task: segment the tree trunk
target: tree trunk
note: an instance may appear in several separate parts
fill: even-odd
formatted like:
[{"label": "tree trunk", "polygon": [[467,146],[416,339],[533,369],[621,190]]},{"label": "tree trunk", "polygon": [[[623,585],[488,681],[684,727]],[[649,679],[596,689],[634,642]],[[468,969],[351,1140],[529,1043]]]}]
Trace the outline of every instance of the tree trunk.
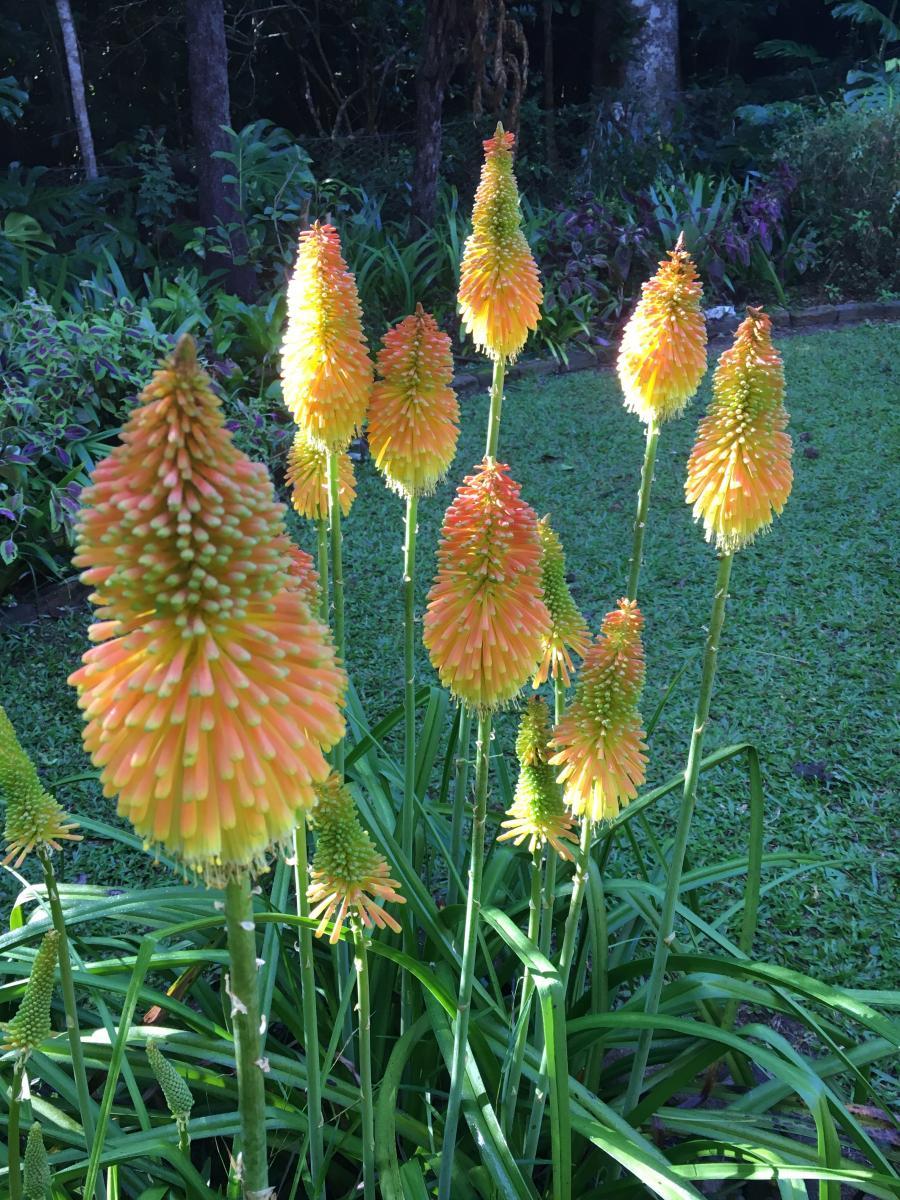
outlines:
[{"label": "tree trunk", "polygon": [[678,20],[678,0],[628,0],[630,10],[638,25],[625,66],[625,86],[639,105],[649,113],[656,115],[661,126],[666,126],[670,121],[679,83]]},{"label": "tree trunk", "polygon": [[591,62],[591,94],[594,99],[599,99],[607,82],[606,73],[609,33],[608,24],[609,12],[606,0],[594,0],[593,9]]},{"label": "tree trunk", "polygon": [[543,100],[546,158],[550,170],[555,172],[557,165],[557,154],[555,120],[554,52],[552,19],[553,13],[553,0],[543,0]]},{"label": "tree trunk", "polygon": [[76,127],[79,146],[85,177],[89,180],[96,179],[98,174],[97,165],[91,128],[87,108],[83,75],[78,42],[71,7],[69,0],[56,0],[56,8],[64,45],[70,86],[70,92]]},{"label": "tree trunk", "polygon": [[254,275],[251,265],[233,261],[247,253],[247,244],[234,186],[226,183],[223,177],[231,170],[225,160],[214,157],[215,152],[227,149],[228,142],[222,127],[231,124],[227,50],[225,36],[223,0],[187,0],[186,7],[189,81],[194,144],[197,157],[198,205],[200,220],[207,229],[231,225],[230,238],[232,257],[215,256],[228,271],[228,286],[244,300],[252,299],[254,292]]},{"label": "tree trunk", "polygon": [[445,93],[457,61],[455,42],[460,14],[460,0],[426,0],[422,51],[416,81],[416,124],[415,157],[412,182],[412,210],[414,221],[424,230],[432,224],[435,214],[442,141],[442,118]]}]

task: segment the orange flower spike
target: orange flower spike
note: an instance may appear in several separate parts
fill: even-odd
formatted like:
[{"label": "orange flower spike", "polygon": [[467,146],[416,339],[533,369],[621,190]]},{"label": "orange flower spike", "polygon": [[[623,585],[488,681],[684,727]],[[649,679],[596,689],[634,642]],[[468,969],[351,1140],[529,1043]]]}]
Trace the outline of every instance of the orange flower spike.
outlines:
[{"label": "orange flower spike", "polygon": [[[299,516],[313,520],[326,519],[328,514],[327,452],[310,441],[302,431],[298,429],[289,452],[286,482],[291,491],[291,504]],[[339,458],[338,480],[339,484],[339,503],[342,516],[348,515],[356,496],[355,475],[352,461],[347,453],[343,451]]]},{"label": "orange flower spike", "polygon": [[617,609],[606,616],[599,636],[588,651],[581,668],[573,702],[555,730],[551,745],[557,749],[548,761],[562,768],[557,779],[565,786],[565,800],[575,814],[583,814],[592,821],[613,818],[635,795],[644,778],[646,761],[644,735],[637,707],[644,680],[644,659],[640,632],[644,620],[635,602],[622,599]]},{"label": "orange flower spike", "polygon": [[331,226],[317,223],[301,233],[295,270],[287,292],[288,320],[282,348],[282,379],[285,402],[297,424],[310,440],[326,450],[345,449],[357,428],[363,424],[372,386],[372,366],[361,324],[361,312],[355,279],[343,259],[338,232]]},{"label": "orange flower spike", "polygon": [[473,230],[466,242],[461,267],[459,306],[465,327],[477,346],[493,358],[514,359],[523,348],[529,332],[537,328],[542,292],[537,267],[521,226],[522,215],[513,167],[514,134],[505,132],[499,123],[494,136],[484,142],[485,159],[475,197],[472,221]]},{"label": "orange flower spike", "polygon": [[535,513],[520,497],[520,487],[509,476],[507,466],[486,458],[474,474],[467,477],[445,515],[438,552],[438,571],[429,595],[424,620],[424,642],[442,682],[455,696],[474,708],[491,709],[513,698],[532,673],[541,657],[543,642],[550,629],[550,617],[542,598],[540,582],[540,544]]},{"label": "orange flower spike", "polygon": [[353,915],[366,927],[388,928],[399,933],[400,927],[396,920],[384,907],[385,902],[405,903],[405,898],[398,892],[399,882],[390,877],[390,869],[360,821],[353,797],[337,776],[333,774],[317,789],[319,801],[312,815],[316,834],[316,846],[307,894],[311,918],[320,920],[315,934],[322,937],[331,921],[330,943],[339,941],[344,921]]},{"label": "orange flower spike", "polygon": [[686,484],[686,501],[693,505],[694,518],[703,520],[707,541],[715,537],[718,549],[729,553],[748,543],[781,512],[792,488],[792,438],[785,432],[788,416],[783,404],[784,378],[781,358],[771,341],[771,320],[761,309],[751,307],[736,333],[734,344],[720,356],[713,380],[713,399],[699,426],[696,442],[689,459]]},{"label": "orange flower spike", "polygon": [[554,680],[559,676],[567,688],[570,684],[570,674],[574,669],[570,650],[583,659],[590,644],[590,634],[585,620],[571,595],[566,577],[565,556],[561,541],[549,524],[549,515],[538,522],[538,530],[542,545],[541,568],[541,580],[544,600],[551,617],[551,629],[544,643],[542,660],[533,681],[533,687],[537,688],[551,676]]},{"label": "orange flower spike", "polygon": [[707,367],[705,320],[701,309],[702,289],[693,261],[680,236],[668,259],[660,262],[656,275],[643,284],[641,298],[624,331],[617,362],[617,369],[627,408],[648,424],[652,421],[661,423],[680,415],[697,389]]},{"label": "orange flower spike", "polygon": [[417,305],[416,311],[388,331],[377,360],[378,371],[382,378],[374,386],[368,421],[368,439],[373,458],[391,487],[403,495],[417,495],[430,492],[447,471],[454,457],[458,435],[458,406],[456,396],[451,386],[453,367],[450,338],[438,328],[433,317]]},{"label": "orange flower spike", "polygon": [[119,809],[148,844],[161,845],[187,867],[215,882],[263,866],[269,848],[290,838],[303,810],[315,804],[314,784],[330,770],[323,752],[341,738],[345,724],[340,709],[347,678],[336,660],[328,631],[311,615],[304,593],[289,576],[291,548],[266,470],[238,451],[224,426],[220,405],[187,337],[155,375],[123,430],[121,444],[94,469],[92,485],[83,492],[75,563],[97,591],[91,597],[102,620],[89,631],[97,645],[83,656],[84,665],[70,677],[85,715],[84,743],[100,773],[105,796],[119,795]]}]

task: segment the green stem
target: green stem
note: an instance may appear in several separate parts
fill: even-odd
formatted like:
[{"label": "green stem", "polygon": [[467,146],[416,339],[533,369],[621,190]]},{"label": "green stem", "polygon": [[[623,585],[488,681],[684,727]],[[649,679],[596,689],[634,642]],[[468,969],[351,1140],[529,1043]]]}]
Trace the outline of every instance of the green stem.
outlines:
[{"label": "green stem", "polygon": [[268,1192],[264,1075],[260,1062],[260,1017],[257,978],[257,949],[249,879],[228,881],[225,891],[225,917],[231,971],[229,981],[238,1088],[243,1192],[247,1200],[265,1197]]},{"label": "green stem", "polygon": [[627,597],[631,601],[636,600],[641,566],[644,536],[648,512],[660,427],[653,419],[647,426],[645,453],[642,468],[636,515],[634,523],[632,553],[630,561]]},{"label": "green stem", "polygon": [[471,855],[460,982],[451,1066],[450,1092],[444,1125],[438,1193],[438,1200],[451,1200],[452,1171],[464,1080],[468,1032],[475,967],[478,928],[480,915],[488,789],[491,724],[491,712],[481,712],[478,716],[478,728],[476,754],[476,790],[472,829]]},{"label": "green stem", "polygon": [[20,1154],[20,1115],[21,1095],[25,1074],[26,1059],[24,1055],[17,1059],[14,1066],[9,1105],[8,1130],[8,1179],[10,1200],[22,1200],[22,1178]]},{"label": "green stem", "polygon": [[494,360],[492,382],[490,394],[490,406],[488,422],[486,448],[485,454],[487,458],[496,459],[498,450],[505,370],[505,360],[502,356]]},{"label": "green stem", "polygon": [[366,938],[361,926],[354,922],[353,931],[354,958],[357,986],[357,1008],[359,1016],[359,1070],[362,1123],[361,1137],[362,1143],[364,1200],[375,1200],[375,1147],[371,1049],[371,1007]]},{"label": "green stem", "polygon": [[[503,1117],[503,1127],[508,1138],[514,1117],[524,1061],[525,1049],[527,1045],[534,986],[530,973],[526,966],[522,979],[522,998],[514,1035],[514,1043],[504,1100]],[[530,872],[530,883],[529,916],[527,932],[528,939],[536,944],[539,935],[542,900],[542,876],[541,863],[543,852],[539,846],[533,851]]]},{"label": "green stem", "polygon": [[328,548],[328,518],[318,518],[317,523],[317,534],[318,568],[321,596],[320,615],[322,622],[329,625],[329,571]]},{"label": "green stem", "polygon": [[[328,456],[329,514],[329,528],[330,532],[333,602],[333,624],[335,645],[339,659],[346,667],[345,644],[341,516],[339,500],[339,478],[340,452],[331,450]],[[343,738],[334,748],[334,766],[339,778],[344,779],[345,744]]]},{"label": "green stem", "polygon": [[[450,845],[450,858],[458,873],[462,868],[462,835],[467,794],[472,715],[470,711],[464,704],[461,711],[454,784],[454,798],[451,822]],[[457,903],[458,891],[455,872],[448,872],[448,904]]]},{"label": "green stem", "polygon": [[[322,1101],[319,1062],[316,987],[313,950],[313,932],[309,927],[301,926],[299,933],[299,945],[305,1056],[307,1075],[307,1105],[309,1136],[309,1165],[313,1191],[322,1186],[324,1157]],[[296,904],[298,917],[305,918],[309,916],[309,905],[307,894],[309,881],[307,828],[305,821],[295,830],[294,841]]]},{"label": "green stem", "polygon": [[50,855],[46,849],[39,849],[37,853],[44,875],[53,926],[59,935],[59,949],[58,962],[72,1066],[87,1149],[93,1144],[95,1128],[93,1102],[89,1090],[84,1060],[68,938],[57,882]]},{"label": "green stem", "polygon": [[[402,584],[404,612],[404,707],[405,729],[404,754],[404,788],[401,818],[401,848],[407,862],[413,863],[418,875],[422,864],[414,862],[415,793],[416,777],[416,714],[415,709],[416,687],[415,660],[415,571],[417,496],[411,493],[407,498],[406,507],[403,576]],[[401,1032],[410,1028],[415,1018],[413,1013],[414,981],[409,972],[403,972],[401,991]],[[404,925],[404,951],[414,957],[416,952],[415,922],[409,916]]]},{"label": "green stem", "polygon": [[[674,936],[675,915],[680,889],[685,855],[696,797],[705,729],[708,719],[715,676],[719,643],[724,620],[733,553],[721,555],[719,560],[711,618],[705,646],[701,678],[685,775],[682,799],[667,877],[662,913],[657,935],[653,964],[645,998],[644,1013],[654,1015],[658,1013],[667,962]],[[624,1103],[625,1117],[634,1109],[640,1095],[652,1042],[652,1029],[645,1029],[640,1034]]]}]

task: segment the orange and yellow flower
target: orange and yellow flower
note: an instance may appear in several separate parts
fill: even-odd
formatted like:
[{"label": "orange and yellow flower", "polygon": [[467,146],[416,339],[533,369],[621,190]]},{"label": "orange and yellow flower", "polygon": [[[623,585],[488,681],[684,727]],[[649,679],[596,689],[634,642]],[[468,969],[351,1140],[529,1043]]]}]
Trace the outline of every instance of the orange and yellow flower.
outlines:
[{"label": "orange and yellow flower", "polygon": [[[329,490],[327,474],[327,452],[309,440],[302,430],[297,430],[288,457],[286,481],[291,490],[291,503],[298,515],[311,520],[319,520],[328,518]],[[339,505],[343,516],[347,516],[356,496],[355,475],[352,461],[346,452],[340,452],[338,469]]]},{"label": "orange and yellow flower", "polygon": [[555,730],[551,745],[557,749],[549,761],[561,768],[558,778],[565,788],[565,801],[576,814],[582,814],[592,821],[612,818],[633,798],[644,779],[646,761],[644,735],[637,707],[644,680],[644,662],[641,634],[643,618],[635,602],[624,600],[604,619],[600,634],[588,651],[581,668],[572,703]]},{"label": "orange and yellow flower", "polygon": [[702,289],[693,261],[680,238],[666,260],[661,261],[656,275],[643,284],[641,298],[624,331],[617,362],[617,369],[627,408],[648,424],[652,421],[661,423],[681,414],[696,391],[707,367],[705,320],[701,309]]},{"label": "orange and yellow flower", "polygon": [[473,475],[467,477],[445,515],[438,552],[438,571],[429,595],[424,621],[424,641],[443,684],[471,707],[489,709],[513,698],[530,676],[541,657],[543,642],[550,628],[550,617],[542,598],[540,582],[540,544],[535,513],[520,497],[520,486],[509,477],[507,466],[486,458]]},{"label": "orange and yellow flower", "polygon": [[788,415],[784,407],[784,378],[781,358],[771,341],[771,320],[761,309],[751,308],[737,331],[733,345],[721,355],[713,379],[713,398],[700,426],[688,465],[685,500],[693,506],[694,518],[703,520],[707,541],[715,537],[719,549],[729,553],[748,543],[781,512],[792,488],[792,442],[786,430]]},{"label": "orange and yellow flower", "polygon": [[538,530],[542,545],[541,568],[541,579],[544,601],[550,614],[551,624],[550,632],[544,640],[543,657],[532,684],[536,689],[551,676],[554,680],[561,677],[566,688],[570,685],[570,674],[574,669],[570,651],[583,658],[590,644],[590,633],[583,616],[572,598],[566,578],[566,561],[561,541],[549,524],[549,515],[538,522]]},{"label": "orange and yellow flower", "polygon": [[92,485],[83,492],[76,558],[101,620],[89,630],[95,645],[71,678],[85,716],[84,744],[99,768],[105,796],[119,795],[119,809],[148,844],[159,845],[211,882],[263,866],[268,850],[290,837],[303,811],[315,804],[315,787],[330,771],[323,752],[343,736],[342,702],[346,681],[326,629],[312,616],[304,592],[290,577],[291,545],[266,470],[234,447],[207,376],[197,364],[193,343],[186,337],[151,381],[123,431],[121,444],[94,469]]},{"label": "orange and yellow flower", "polygon": [[565,808],[561,786],[557,781],[555,768],[548,762],[550,730],[549,712],[546,704],[540,697],[531,697],[521,719],[516,742],[516,751],[520,767],[514,799],[501,826],[506,831],[498,835],[497,841],[511,840],[517,846],[526,842],[531,853],[547,844],[564,859],[573,860],[570,843],[577,843],[572,818]]},{"label": "orange and yellow flower", "polygon": [[417,305],[416,311],[387,332],[377,360],[378,371],[382,378],[374,386],[368,421],[368,436],[371,453],[390,486],[403,495],[417,495],[429,492],[446,473],[454,457],[458,433],[458,406],[456,396],[451,386],[453,367],[450,338],[438,328],[433,317]]},{"label": "orange and yellow flower", "polygon": [[319,799],[312,816],[316,837],[316,846],[307,895],[310,905],[310,916],[320,921],[315,936],[322,936],[331,922],[330,942],[337,943],[345,920],[352,915],[367,927],[387,927],[396,932],[400,932],[400,925],[384,907],[385,902],[405,903],[405,898],[397,891],[399,882],[391,878],[387,862],[375,847],[369,834],[361,824],[353,797],[337,775],[332,774],[317,790]]},{"label": "orange and yellow flower", "polygon": [[309,553],[292,543],[287,550],[288,557],[286,565],[288,576],[285,588],[298,592],[312,612],[317,612],[321,600],[320,581],[316,564]]},{"label": "orange and yellow flower", "polygon": [[334,227],[317,223],[301,233],[295,270],[287,293],[288,319],[282,350],[282,381],[285,402],[299,428],[315,443],[326,450],[345,449],[357,428],[362,427],[372,386],[372,366],[362,328],[360,307],[355,279],[342,257],[339,236]]},{"label": "orange and yellow flower", "polygon": [[522,217],[517,186],[513,171],[513,150],[515,138],[498,124],[494,137],[484,142],[485,159],[476,193],[472,219],[473,229],[465,245],[460,277],[459,306],[465,328],[478,346],[493,358],[514,359],[522,349],[530,331],[537,327],[542,293],[537,267],[521,226]]}]

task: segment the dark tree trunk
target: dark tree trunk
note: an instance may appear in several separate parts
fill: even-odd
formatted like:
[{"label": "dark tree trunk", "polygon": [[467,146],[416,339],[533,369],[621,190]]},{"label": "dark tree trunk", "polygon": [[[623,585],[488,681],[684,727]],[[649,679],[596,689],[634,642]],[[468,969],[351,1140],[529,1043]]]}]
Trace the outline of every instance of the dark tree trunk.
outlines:
[{"label": "dark tree trunk", "polygon": [[70,85],[70,93],[80,153],[85,175],[88,180],[96,179],[98,174],[97,165],[91,128],[88,114],[81,61],[77,36],[69,0],[56,0],[56,8],[63,41]]},{"label": "dark tree trunk", "polygon": [[608,52],[608,9],[607,0],[594,0],[593,9],[591,65],[591,94],[594,99],[599,99],[606,84],[606,64]]},{"label": "dark tree trunk", "polygon": [[678,16],[678,0],[628,0],[630,9],[638,24],[625,67],[625,87],[640,106],[657,117],[661,126],[665,127],[670,121],[679,83]]},{"label": "dark tree trunk", "polygon": [[240,224],[241,215],[237,208],[235,190],[223,178],[229,171],[227,162],[212,155],[227,148],[227,138],[221,127],[231,124],[227,50],[225,36],[223,0],[187,0],[186,7],[189,79],[194,143],[197,157],[198,203],[200,220],[207,229],[238,224],[231,232],[232,258],[221,256],[220,263],[228,270],[228,286],[244,300],[252,299],[254,292],[254,274],[249,264],[233,261],[246,254],[247,242]]},{"label": "dark tree trunk", "polygon": [[543,100],[546,153],[547,163],[552,172],[556,170],[557,158],[555,115],[554,53],[552,20],[553,14],[553,0],[543,0],[543,33],[544,37],[543,56]]},{"label": "dark tree trunk", "polygon": [[442,142],[442,118],[445,93],[457,62],[456,43],[459,29],[461,0],[426,0],[423,43],[419,68],[416,79],[416,127],[415,156],[412,184],[412,209],[414,221],[424,230],[434,221]]}]

